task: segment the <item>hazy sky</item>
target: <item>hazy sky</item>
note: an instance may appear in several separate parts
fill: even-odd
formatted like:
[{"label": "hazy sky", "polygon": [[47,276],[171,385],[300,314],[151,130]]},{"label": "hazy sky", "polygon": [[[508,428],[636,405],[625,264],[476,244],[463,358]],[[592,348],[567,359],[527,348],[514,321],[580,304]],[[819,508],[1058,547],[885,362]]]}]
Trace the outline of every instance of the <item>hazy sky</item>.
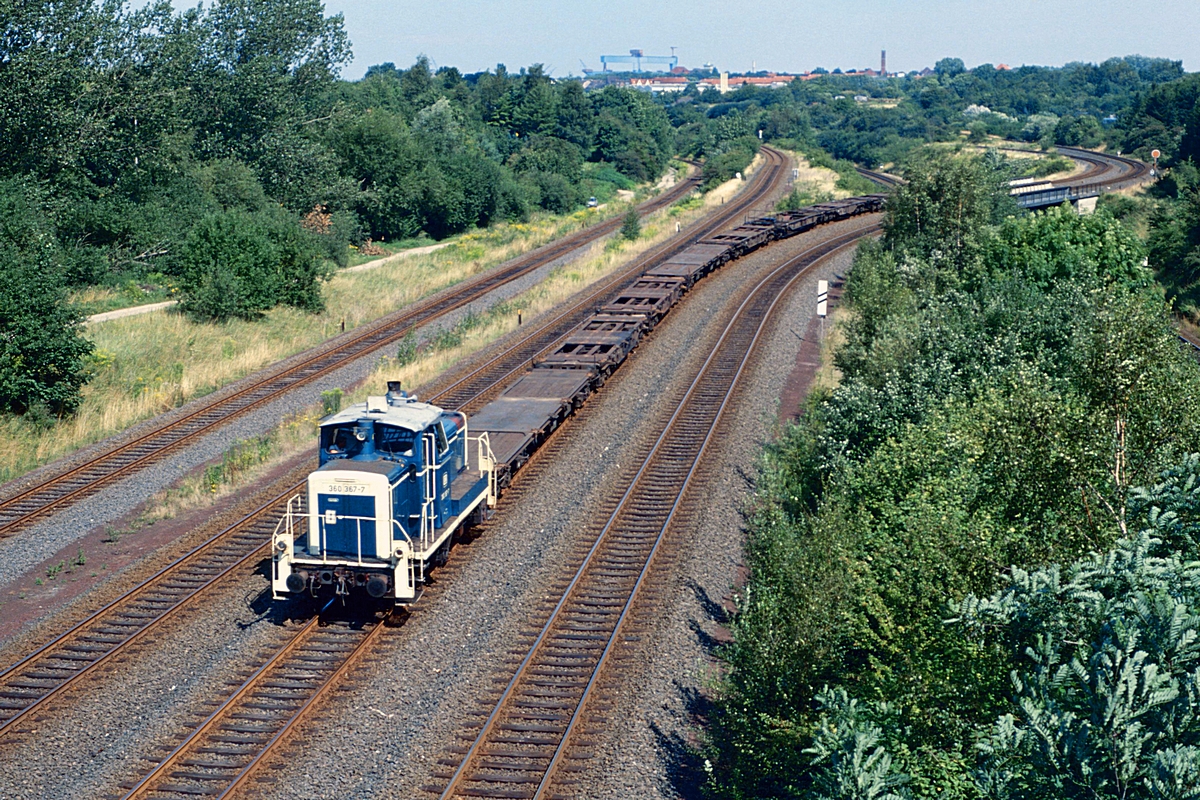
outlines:
[{"label": "hazy sky", "polygon": [[497,3],[472,0],[326,0],[327,13],[343,12],[356,59],[342,76],[357,80],[371,64],[390,61],[404,68],[423,52],[437,65],[451,65],[469,73],[504,63],[511,69],[543,61],[555,75],[581,74],[581,63],[598,70],[600,54],[623,54],[633,47],[655,55],[669,55],[672,44],[685,67],[710,63],[731,71],[748,71],[752,68],[795,71],[817,67],[878,67],[880,49],[887,48],[889,70],[908,70],[932,65],[939,57],[958,56],[970,66],[981,63],[1059,65],[1071,61],[1092,61],[1135,53],[1183,60],[1186,70],[1200,70],[1200,0],[945,0],[785,0],[775,3],[738,3],[727,0],[556,0],[506,0]]}]

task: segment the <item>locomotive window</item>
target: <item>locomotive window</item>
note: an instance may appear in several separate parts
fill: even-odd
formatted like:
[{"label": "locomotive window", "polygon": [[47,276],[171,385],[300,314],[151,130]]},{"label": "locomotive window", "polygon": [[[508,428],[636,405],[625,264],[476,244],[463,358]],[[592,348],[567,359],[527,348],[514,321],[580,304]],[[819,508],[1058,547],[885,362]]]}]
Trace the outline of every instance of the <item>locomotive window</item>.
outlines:
[{"label": "locomotive window", "polygon": [[361,451],[362,443],[355,437],[353,424],[349,425],[321,429],[321,446],[324,451],[332,455],[344,455],[352,457]]},{"label": "locomotive window", "polygon": [[439,424],[435,424],[434,428],[437,452],[439,455],[445,452],[448,448],[448,444],[446,434],[444,428]]},{"label": "locomotive window", "polygon": [[417,435],[416,432],[390,425],[376,424],[376,448],[379,452],[396,455],[411,455],[414,442]]}]

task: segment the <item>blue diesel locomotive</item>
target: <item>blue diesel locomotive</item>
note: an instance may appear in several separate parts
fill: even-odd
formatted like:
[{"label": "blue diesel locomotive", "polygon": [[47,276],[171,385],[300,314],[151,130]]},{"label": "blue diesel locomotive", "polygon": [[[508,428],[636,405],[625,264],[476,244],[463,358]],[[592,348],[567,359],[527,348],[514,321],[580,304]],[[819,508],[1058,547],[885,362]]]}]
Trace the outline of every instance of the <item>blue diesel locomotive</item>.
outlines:
[{"label": "blue diesel locomotive", "polygon": [[385,397],[370,397],[320,422],[319,468],[309,475],[306,497],[294,496],[273,535],[272,587],[275,600],[297,593],[346,595],[355,590],[404,604],[416,599],[429,568],[445,559],[453,534],[496,502],[495,463],[485,434],[469,437],[466,416],[424,403],[402,391],[398,382],[390,382]]}]

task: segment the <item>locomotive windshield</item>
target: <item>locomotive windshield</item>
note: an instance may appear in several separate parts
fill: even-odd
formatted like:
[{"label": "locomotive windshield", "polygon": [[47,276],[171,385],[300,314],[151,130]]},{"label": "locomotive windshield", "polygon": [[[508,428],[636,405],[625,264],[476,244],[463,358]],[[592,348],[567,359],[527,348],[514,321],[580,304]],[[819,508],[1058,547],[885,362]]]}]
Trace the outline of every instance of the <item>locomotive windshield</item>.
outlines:
[{"label": "locomotive windshield", "polygon": [[362,449],[363,443],[356,436],[356,423],[333,427],[321,428],[321,447],[324,452],[330,455],[343,455],[347,457],[355,457]]},{"label": "locomotive windshield", "polygon": [[413,431],[391,425],[381,424],[375,424],[375,447],[380,453],[406,456],[411,455],[413,446],[417,433]]}]

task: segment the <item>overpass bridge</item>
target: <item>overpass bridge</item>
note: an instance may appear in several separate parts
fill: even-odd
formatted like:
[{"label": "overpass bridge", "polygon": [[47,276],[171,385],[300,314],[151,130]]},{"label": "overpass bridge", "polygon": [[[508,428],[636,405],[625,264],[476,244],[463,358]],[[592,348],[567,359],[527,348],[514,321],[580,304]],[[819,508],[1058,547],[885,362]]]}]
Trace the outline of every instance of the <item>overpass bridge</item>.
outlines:
[{"label": "overpass bridge", "polygon": [[1148,179],[1151,174],[1151,166],[1132,159],[1089,151],[1077,148],[1059,147],[1057,151],[1073,160],[1086,164],[1086,168],[1082,173],[1059,181],[1027,181],[1013,186],[1011,192],[1020,208],[1040,209],[1068,202],[1077,207],[1082,214],[1094,210],[1097,198],[1102,194],[1117,191],[1134,186]]}]

